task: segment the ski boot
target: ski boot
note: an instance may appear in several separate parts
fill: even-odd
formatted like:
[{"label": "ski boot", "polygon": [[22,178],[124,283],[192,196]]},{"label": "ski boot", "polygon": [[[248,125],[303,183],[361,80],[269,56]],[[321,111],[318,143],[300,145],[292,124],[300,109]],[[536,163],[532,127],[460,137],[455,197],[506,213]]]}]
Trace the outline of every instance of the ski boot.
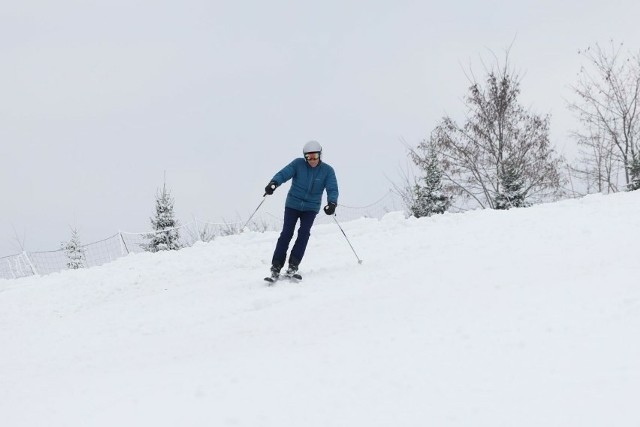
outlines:
[{"label": "ski boot", "polygon": [[280,274],[281,266],[274,264],[271,268],[270,270],[271,274],[269,277],[266,277],[263,279],[271,284],[273,284],[279,280]]},{"label": "ski boot", "polygon": [[289,265],[284,275],[286,277],[297,281],[302,280],[301,276],[298,272],[298,266],[297,264],[289,263]]}]

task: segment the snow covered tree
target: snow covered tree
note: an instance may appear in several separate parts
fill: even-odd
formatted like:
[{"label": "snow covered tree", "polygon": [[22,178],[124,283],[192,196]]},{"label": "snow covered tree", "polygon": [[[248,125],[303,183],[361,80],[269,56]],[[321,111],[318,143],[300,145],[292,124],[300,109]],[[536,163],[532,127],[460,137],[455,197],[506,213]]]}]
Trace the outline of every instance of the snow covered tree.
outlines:
[{"label": "snow covered tree", "polygon": [[629,173],[631,181],[628,187],[628,191],[640,190],[640,155],[636,155],[633,159],[631,163]]},{"label": "snow covered tree", "polygon": [[83,248],[80,243],[79,233],[77,228],[71,228],[72,235],[70,241],[62,243],[62,248],[65,252],[68,259],[66,265],[68,269],[75,269],[84,268],[86,263],[85,252]]},{"label": "snow covered tree", "polygon": [[154,233],[150,233],[144,236],[149,242],[141,246],[148,252],[156,252],[166,250],[175,250],[180,249],[178,223],[174,216],[174,200],[166,186],[166,181],[163,185],[162,191],[157,193],[156,198],[156,216],[150,219]]},{"label": "snow covered tree", "polygon": [[502,166],[500,173],[499,171],[500,189],[496,197],[495,204],[495,209],[501,210],[505,210],[516,207],[526,207],[528,204],[525,199],[526,193],[525,195],[524,189],[525,183],[524,178],[520,170],[513,162],[505,161]]},{"label": "snow covered tree", "polygon": [[411,214],[417,218],[445,213],[451,204],[451,197],[446,195],[443,188],[442,179],[442,171],[440,170],[438,157],[436,152],[432,146],[422,146],[426,152],[423,156],[417,155],[411,155],[413,161],[421,170],[423,174],[419,181],[415,183],[412,193],[411,204],[409,207]]}]

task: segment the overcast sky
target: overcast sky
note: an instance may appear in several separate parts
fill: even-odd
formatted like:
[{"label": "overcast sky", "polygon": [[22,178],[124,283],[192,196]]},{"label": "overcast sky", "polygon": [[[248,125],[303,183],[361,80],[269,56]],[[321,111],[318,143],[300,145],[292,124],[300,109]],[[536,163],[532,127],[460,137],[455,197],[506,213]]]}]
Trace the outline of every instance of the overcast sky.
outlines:
[{"label": "overcast sky", "polygon": [[[443,115],[461,116],[468,82],[464,70],[472,69],[482,77],[482,58],[490,63],[492,51],[500,56],[512,42],[511,64],[523,74],[521,102],[538,114],[552,114],[552,139],[559,152],[570,154],[575,151],[566,134],[576,124],[564,105],[583,61],[576,51],[595,43],[622,42],[635,51],[640,47],[640,2],[591,0],[461,1],[326,1],[98,0],[18,1],[5,3],[0,10],[0,256],[20,252],[15,233],[25,242],[28,251],[54,250],[69,237],[69,225],[78,227],[85,244],[121,231],[147,231],[157,189],[162,186],[164,170],[174,196],[177,216],[185,223],[195,216],[213,221],[246,218],[261,201],[264,187],[276,171],[300,154],[305,141],[316,139],[324,146],[324,160],[336,169],[340,187],[340,204],[366,206],[384,195],[406,166],[406,153],[401,139],[414,146],[428,134]],[[281,213],[283,197],[269,199],[264,209]]]}]

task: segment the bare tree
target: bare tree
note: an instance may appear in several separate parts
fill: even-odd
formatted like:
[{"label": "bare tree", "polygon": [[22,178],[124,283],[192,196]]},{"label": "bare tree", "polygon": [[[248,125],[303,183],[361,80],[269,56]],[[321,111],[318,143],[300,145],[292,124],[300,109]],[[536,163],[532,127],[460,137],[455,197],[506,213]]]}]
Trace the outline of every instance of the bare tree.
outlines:
[{"label": "bare tree", "polygon": [[400,178],[395,180],[389,179],[389,181],[392,187],[391,191],[399,197],[404,208],[407,214],[411,215],[411,208],[414,199],[413,190],[418,181],[414,174],[414,170],[411,165],[413,165],[413,152],[415,149],[408,144],[404,139],[401,139],[402,144],[406,147],[411,162],[408,161],[405,168],[400,168],[399,171]]},{"label": "bare tree", "polygon": [[581,149],[580,169],[590,187],[599,192],[616,192],[620,190],[620,180],[627,189],[631,189],[634,179],[632,165],[640,153],[640,113],[639,109],[640,81],[640,53],[624,54],[622,44],[615,45],[612,40],[606,48],[597,44],[578,53],[588,62],[586,66],[581,67],[576,85],[572,87],[579,100],[569,104],[569,108],[576,114],[582,126],[581,130],[573,133]]},{"label": "bare tree", "polygon": [[619,188],[620,164],[614,160],[614,145],[609,142],[603,134],[602,130],[594,129],[589,124],[585,124],[586,133],[582,133],[574,132],[573,135],[576,139],[580,147],[580,151],[577,165],[570,168],[586,185],[587,194],[595,192],[600,193],[606,193],[617,192]]},{"label": "bare tree", "polygon": [[20,252],[25,252],[26,248],[26,228],[23,232],[22,236],[20,236],[14,224],[12,224],[12,226],[14,233],[14,242],[18,247],[20,250]]},{"label": "bare tree", "polygon": [[[509,68],[508,50],[503,65],[496,58],[496,64],[489,70],[483,85],[474,78],[469,78],[471,85],[465,100],[467,111],[466,122],[461,126],[448,116],[444,117],[428,139],[411,152],[414,163],[419,164],[427,160],[417,152],[433,146],[441,159],[442,179],[446,192],[455,194],[486,208],[510,207],[515,204],[509,202],[514,182],[519,182],[518,196],[522,206],[551,197],[556,197],[560,194],[561,181],[560,168],[561,160],[550,146],[549,135],[550,116],[539,116],[528,111],[517,102],[520,91],[520,77]],[[510,183],[503,182],[507,176]]]},{"label": "bare tree", "polygon": [[215,228],[210,225],[205,223],[203,227],[197,230],[198,236],[198,240],[199,240],[203,242],[208,242],[213,241],[216,237]]}]

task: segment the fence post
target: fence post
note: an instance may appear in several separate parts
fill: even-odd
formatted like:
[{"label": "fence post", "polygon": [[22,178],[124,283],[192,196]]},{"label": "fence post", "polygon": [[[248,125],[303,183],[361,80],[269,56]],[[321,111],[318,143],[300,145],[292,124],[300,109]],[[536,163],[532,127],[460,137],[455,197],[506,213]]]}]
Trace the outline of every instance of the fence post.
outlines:
[{"label": "fence post", "polygon": [[121,231],[118,231],[118,234],[120,238],[120,244],[123,257],[124,256],[129,254],[128,248],[125,241]]},{"label": "fence post", "polygon": [[37,276],[38,274],[38,273],[34,265],[31,261],[26,251],[23,251],[23,255],[25,258],[32,271],[32,274]]}]

